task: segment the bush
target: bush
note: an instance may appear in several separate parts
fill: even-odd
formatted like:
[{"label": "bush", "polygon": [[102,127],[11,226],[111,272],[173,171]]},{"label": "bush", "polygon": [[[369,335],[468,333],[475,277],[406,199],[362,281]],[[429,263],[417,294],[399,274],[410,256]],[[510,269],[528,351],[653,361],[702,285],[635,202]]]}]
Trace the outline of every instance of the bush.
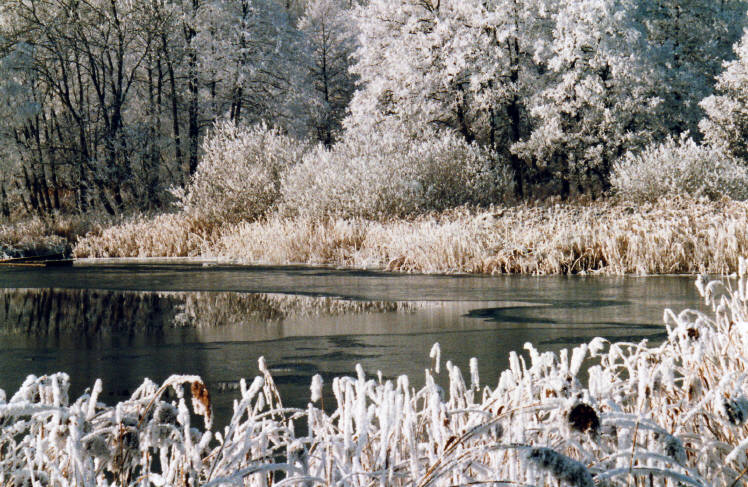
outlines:
[{"label": "bush", "polygon": [[694,197],[707,197],[711,199],[718,199],[725,196],[740,200],[748,199],[748,170],[735,159],[712,147],[698,144],[688,137],[684,136],[679,139],[669,138],[663,143],[649,146],[637,154],[628,154],[614,166],[611,181],[613,189],[620,195],[636,200],[655,200],[664,196],[687,195]]},{"label": "bush", "polygon": [[250,127],[238,127],[230,122],[218,123],[212,134],[205,139],[202,148],[204,154],[186,190],[174,190],[179,205],[188,215],[202,220],[233,223],[243,220],[253,220],[264,215],[276,202],[280,194],[281,177],[288,168],[301,160],[305,148],[298,141],[262,124]]},{"label": "bush", "polygon": [[374,134],[348,133],[348,138],[329,149],[319,146],[305,155],[302,163],[288,172],[283,181],[283,204],[286,212],[321,218],[334,216],[375,218],[410,215],[431,210],[438,211],[466,204],[483,205],[503,200],[513,192],[513,179],[507,167],[491,156],[489,152],[453,134],[430,133],[416,140],[395,129]]}]

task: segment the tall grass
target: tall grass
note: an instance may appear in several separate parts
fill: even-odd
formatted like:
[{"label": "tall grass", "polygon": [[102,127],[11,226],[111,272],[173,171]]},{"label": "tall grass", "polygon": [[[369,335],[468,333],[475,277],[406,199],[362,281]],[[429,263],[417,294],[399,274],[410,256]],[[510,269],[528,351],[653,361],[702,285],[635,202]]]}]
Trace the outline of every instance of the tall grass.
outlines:
[{"label": "tall grass", "polygon": [[[312,379],[310,404],[304,409],[286,409],[263,359],[259,361],[260,374],[250,382],[242,380],[232,419],[220,432],[212,428],[210,393],[198,376],[173,376],[161,385],[146,380],[130,399],[109,407],[99,401],[103,383],[97,380],[89,392],[69,403],[67,374],[29,377],[9,400],[0,392],[0,485],[160,485],[251,486],[328,485],[344,486],[565,485],[590,487],[594,485],[721,486],[743,484],[748,467],[748,385],[745,372],[748,353],[748,264],[740,259],[738,282],[696,281],[711,313],[664,311],[667,340],[655,348],[646,343],[610,343],[602,339],[557,354],[539,351],[527,343],[525,354],[510,353],[510,369],[502,371],[496,386],[481,383],[475,359],[467,376],[450,361],[442,367],[438,344],[432,351],[433,366],[426,372],[425,387],[415,390],[404,375],[390,382],[356,367],[355,377],[338,377],[326,386],[318,375]],[[323,409],[323,398],[334,401]],[[296,433],[303,424],[308,434]],[[192,413],[203,417],[198,425]]]},{"label": "tall grass", "polygon": [[69,251],[78,238],[94,229],[99,225],[111,223],[107,218],[100,215],[93,216],[65,215],[55,213],[42,218],[37,216],[17,221],[0,221],[0,258],[9,257],[17,257],[25,255],[41,255],[60,252]]},{"label": "tall grass", "polygon": [[554,274],[592,272],[609,274],[710,273],[728,273],[737,271],[738,256],[748,251],[748,203],[723,200],[714,202],[675,197],[636,205],[611,200],[587,203],[523,205],[486,211],[463,208],[406,219],[375,220],[334,218],[322,220],[302,216],[292,217],[272,216],[262,220],[223,227],[202,225],[181,214],[160,216],[152,220],[141,220],[108,229],[82,239],[75,248],[76,256],[85,257],[199,255],[223,258],[244,263],[284,264],[300,263],[373,268],[412,272],[440,272]]},{"label": "tall grass", "polygon": [[211,243],[220,237],[221,233],[229,229],[201,219],[195,218],[185,212],[163,214],[152,217],[136,216],[117,225],[95,231],[78,240],[73,253],[78,257],[176,257],[197,256],[208,250]]}]

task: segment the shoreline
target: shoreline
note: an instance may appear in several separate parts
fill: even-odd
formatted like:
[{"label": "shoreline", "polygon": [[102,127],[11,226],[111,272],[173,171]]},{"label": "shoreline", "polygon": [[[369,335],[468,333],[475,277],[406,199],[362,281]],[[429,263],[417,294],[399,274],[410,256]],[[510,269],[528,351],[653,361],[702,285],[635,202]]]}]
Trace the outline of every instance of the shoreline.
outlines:
[{"label": "shoreline", "polygon": [[345,219],[315,220],[301,216],[291,217],[272,215],[262,220],[229,225],[199,220],[184,213],[164,214],[149,218],[135,218],[121,224],[90,233],[78,241],[73,251],[75,257],[198,257],[237,264],[330,266],[336,268],[434,274],[523,274],[686,275],[701,274],[728,275],[737,271],[738,256],[748,252],[748,203],[731,201],[703,202],[681,197],[638,205],[608,199],[597,202],[529,205],[483,209],[461,208],[409,218],[383,220]]},{"label": "shoreline", "polygon": [[299,266],[365,271],[460,275],[528,274],[533,275],[694,275],[698,274],[729,275],[737,271],[738,256],[748,253],[748,203],[723,200],[709,203],[681,197],[638,205],[612,199],[587,202],[528,204],[483,209],[463,208],[413,217],[383,220],[343,219],[314,220],[303,216],[292,217],[273,214],[261,220],[231,224],[201,220],[186,213],[169,213],[125,218],[118,223],[89,221],[82,217],[60,217],[60,221],[0,225],[1,248],[31,249],[36,253],[48,243],[55,248],[69,244],[76,259],[125,259],[117,262],[141,262],[145,259],[168,259],[150,262],[196,262],[205,265]]},{"label": "shoreline", "polygon": [[[601,278],[608,277],[647,278],[698,277],[699,273],[624,274],[588,273],[563,274],[480,274],[465,272],[439,273],[429,273],[389,271],[384,268],[371,267],[367,268],[339,266],[331,264],[312,264],[300,262],[293,262],[281,264],[270,264],[263,262],[244,262],[236,260],[207,257],[94,257],[75,258],[73,267],[92,267],[114,265],[169,265],[173,264],[198,266],[203,268],[224,267],[254,269],[300,269],[341,271],[354,273],[359,272],[367,272],[390,275],[413,275],[455,277],[480,277],[517,276],[542,278],[549,277]],[[725,279],[737,277],[735,273],[728,274],[714,274],[709,277]]]}]

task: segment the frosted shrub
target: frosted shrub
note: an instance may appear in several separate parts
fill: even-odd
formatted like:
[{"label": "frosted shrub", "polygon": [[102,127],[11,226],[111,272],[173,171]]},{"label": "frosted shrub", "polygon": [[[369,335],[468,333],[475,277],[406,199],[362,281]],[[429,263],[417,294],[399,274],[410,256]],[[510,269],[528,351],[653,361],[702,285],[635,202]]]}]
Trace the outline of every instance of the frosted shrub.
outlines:
[{"label": "frosted shrub", "polygon": [[669,138],[663,143],[649,146],[640,153],[634,154],[630,153],[614,166],[611,182],[615,191],[624,196],[636,200],[654,200],[664,196],[686,195],[716,199],[725,196],[742,200],[748,198],[748,170],[737,161],[719,150],[712,147],[698,144],[690,138],[684,136],[679,139]]},{"label": "frosted shrub", "polygon": [[329,149],[319,146],[305,156],[302,163],[289,171],[283,185],[283,199],[286,212],[320,217],[334,216],[371,218],[408,215],[424,211],[441,210],[465,204],[487,204],[501,200],[512,193],[512,178],[508,169],[485,150],[450,133],[441,134],[431,133],[414,140],[397,129],[374,134],[350,133],[346,140]]},{"label": "frosted shrub", "polygon": [[178,189],[175,193],[183,210],[192,216],[205,220],[231,223],[248,219],[255,219],[265,214],[276,201],[280,193],[281,176],[287,169],[301,159],[304,148],[298,141],[262,124],[249,127],[241,127],[229,122],[216,124],[212,134],[206,138],[202,146],[203,156],[185,192]]}]

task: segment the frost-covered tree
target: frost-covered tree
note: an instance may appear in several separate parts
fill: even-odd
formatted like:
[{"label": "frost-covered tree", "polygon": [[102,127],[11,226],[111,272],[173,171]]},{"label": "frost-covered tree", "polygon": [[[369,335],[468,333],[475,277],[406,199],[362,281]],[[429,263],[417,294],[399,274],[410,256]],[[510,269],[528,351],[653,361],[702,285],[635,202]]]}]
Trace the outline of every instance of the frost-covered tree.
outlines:
[{"label": "frost-covered tree", "polygon": [[40,212],[61,208],[61,194],[75,195],[74,205],[82,212],[95,205],[111,213],[122,210],[141,197],[143,186],[138,176],[146,134],[142,129],[142,113],[135,102],[143,68],[153,51],[155,38],[151,31],[160,27],[149,14],[149,3],[95,0],[84,2],[76,0],[11,0],[3,3],[3,35],[10,47],[28,46],[30,76],[17,78],[39,107],[37,115],[25,119],[21,127],[11,127],[18,157],[23,163],[17,176],[27,188],[29,205]]},{"label": "frost-covered tree", "polygon": [[235,120],[266,120],[290,128],[306,126],[293,103],[298,103],[301,84],[297,59],[296,31],[282,5],[272,0],[189,0],[132,2],[128,0],[10,0],[0,3],[2,45],[0,51],[2,59],[26,45],[29,63],[26,75],[17,69],[0,81],[8,89],[12,80],[39,109],[35,116],[24,118],[21,126],[8,116],[0,120],[0,131],[11,137],[4,147],[18,163],[8,178],[24,187],[26,206],[32,211],[103,209],[111,214],[136,208],[157,208],[165,204],[166,187],[184,181],[197,167],[200,138],[215,119],[226,116]]},{"label": "frost-covered tree", "polygon": [[[527,93],[543,75],[534,58],[541,56],[545,45],[543,39],[553,2],[538,0],[496,0],[485,2],[474,0],[375,0],[356,10],[361,41],[353,71],[359,76],[362,89],[354,95],[348,127],[352,129],[371,130],[385,118],[395,117],[415,134],[424,126],[454,129],[468,142],[475,141],[507,154],[508,147],[522,137],[527,128],[523,103]],[[522,172],[515,159],[513,163],[520,193]]]},{"label": "frost-covered tree", "polygon": [[[40,107],[28,82],[33,75],[31,69],[32,57],[31,48],[28,44],[20,43],[13,45],[0,36],[0,117],[4,122],[0,127],[0,213],[6,217],[10,216],[9,193],[16,174],[21,174],[25,168],[29,186],[33,186],[33,179],[38,180],[38,171],[43,168],[37,164],[27,168],[20,163],[19,155],[15,144],[21,142],[21,132],[28,122],[38,115]],[[27,210],[31,210],[29,201],[22,198],[20,202]],[[39,191],[29,191],[28,196],[39,199]]]},{"label": "frost-covered tree", "polygon": [[734,156],[744,161],[748,161],[748,29],[741,40],[735,47],[737,59],[725,64],[725,70],[718,78],[717,88],[718,94],[709,97],[702,101],[701,105],[706,113],[706,117],[701,121],[700,126],[707,142],[715,146],[721,147]]},{"label": "frost-covered tree", "polygon": [[348,2],[341,0],[311,0],[299,22],[299,28],[304,35],[308,56],[308,78],[311,85],[305,108],[309,114],[309,121],[317,139],[329,147],[341,128],[341,122],[344,117],[355,87],[354,82],[355,78],[349,71],[351,64],[351,57],[356,45],[355,26],[347,8]]},{"label": "frost-covered tree", "polygon": [[287,13],[279,3],[273,0],[204,0],[197,18],[198,32],[193,43],[198,47],[198,61],[204,100],[211,113],[207,114],[213,120],[227,115],[235,123],[246,121],[253,123],[263,120],[270,121],[295,131],[300,131],[301,122],[293,106],[294,92],[301,80],[297,57],[300,53],[300,38]]},{"label": "frost-covered tree", "polygon": [[745,23],[745,14],[748,3],[743,0],[659,0],[655,2],[639,1],[636,14],[641,24],[648,43],[646,54],[659,69],[656,80],[659,97],[663,97],[663,110],[668,114],[665,121],[668,129],[674,132],[695,131],[698,122],[703,114],[697,103],[712,93],[715,81],[723,61],[732,57],[732,46],[738,39]]},{"label": "frost-covered tree", "polygon": [[651,71],[641,57],[641,37],[630,16],[632,6],[631,2],[616,0],[581,0],[565,3],[557,13],[549,65],[555,76],[554,80],[533,98],[531,111],[536,123],[530,138],[514,146],[515,151],[533,165],[539,172],[560,182],[562,195],[567,196],[575,183],[580,192],[595,184],[607,190],[611,164],[629,149],[643,145],[649,138],[652,115],[659,100],[652,95],[650,85]]}]

